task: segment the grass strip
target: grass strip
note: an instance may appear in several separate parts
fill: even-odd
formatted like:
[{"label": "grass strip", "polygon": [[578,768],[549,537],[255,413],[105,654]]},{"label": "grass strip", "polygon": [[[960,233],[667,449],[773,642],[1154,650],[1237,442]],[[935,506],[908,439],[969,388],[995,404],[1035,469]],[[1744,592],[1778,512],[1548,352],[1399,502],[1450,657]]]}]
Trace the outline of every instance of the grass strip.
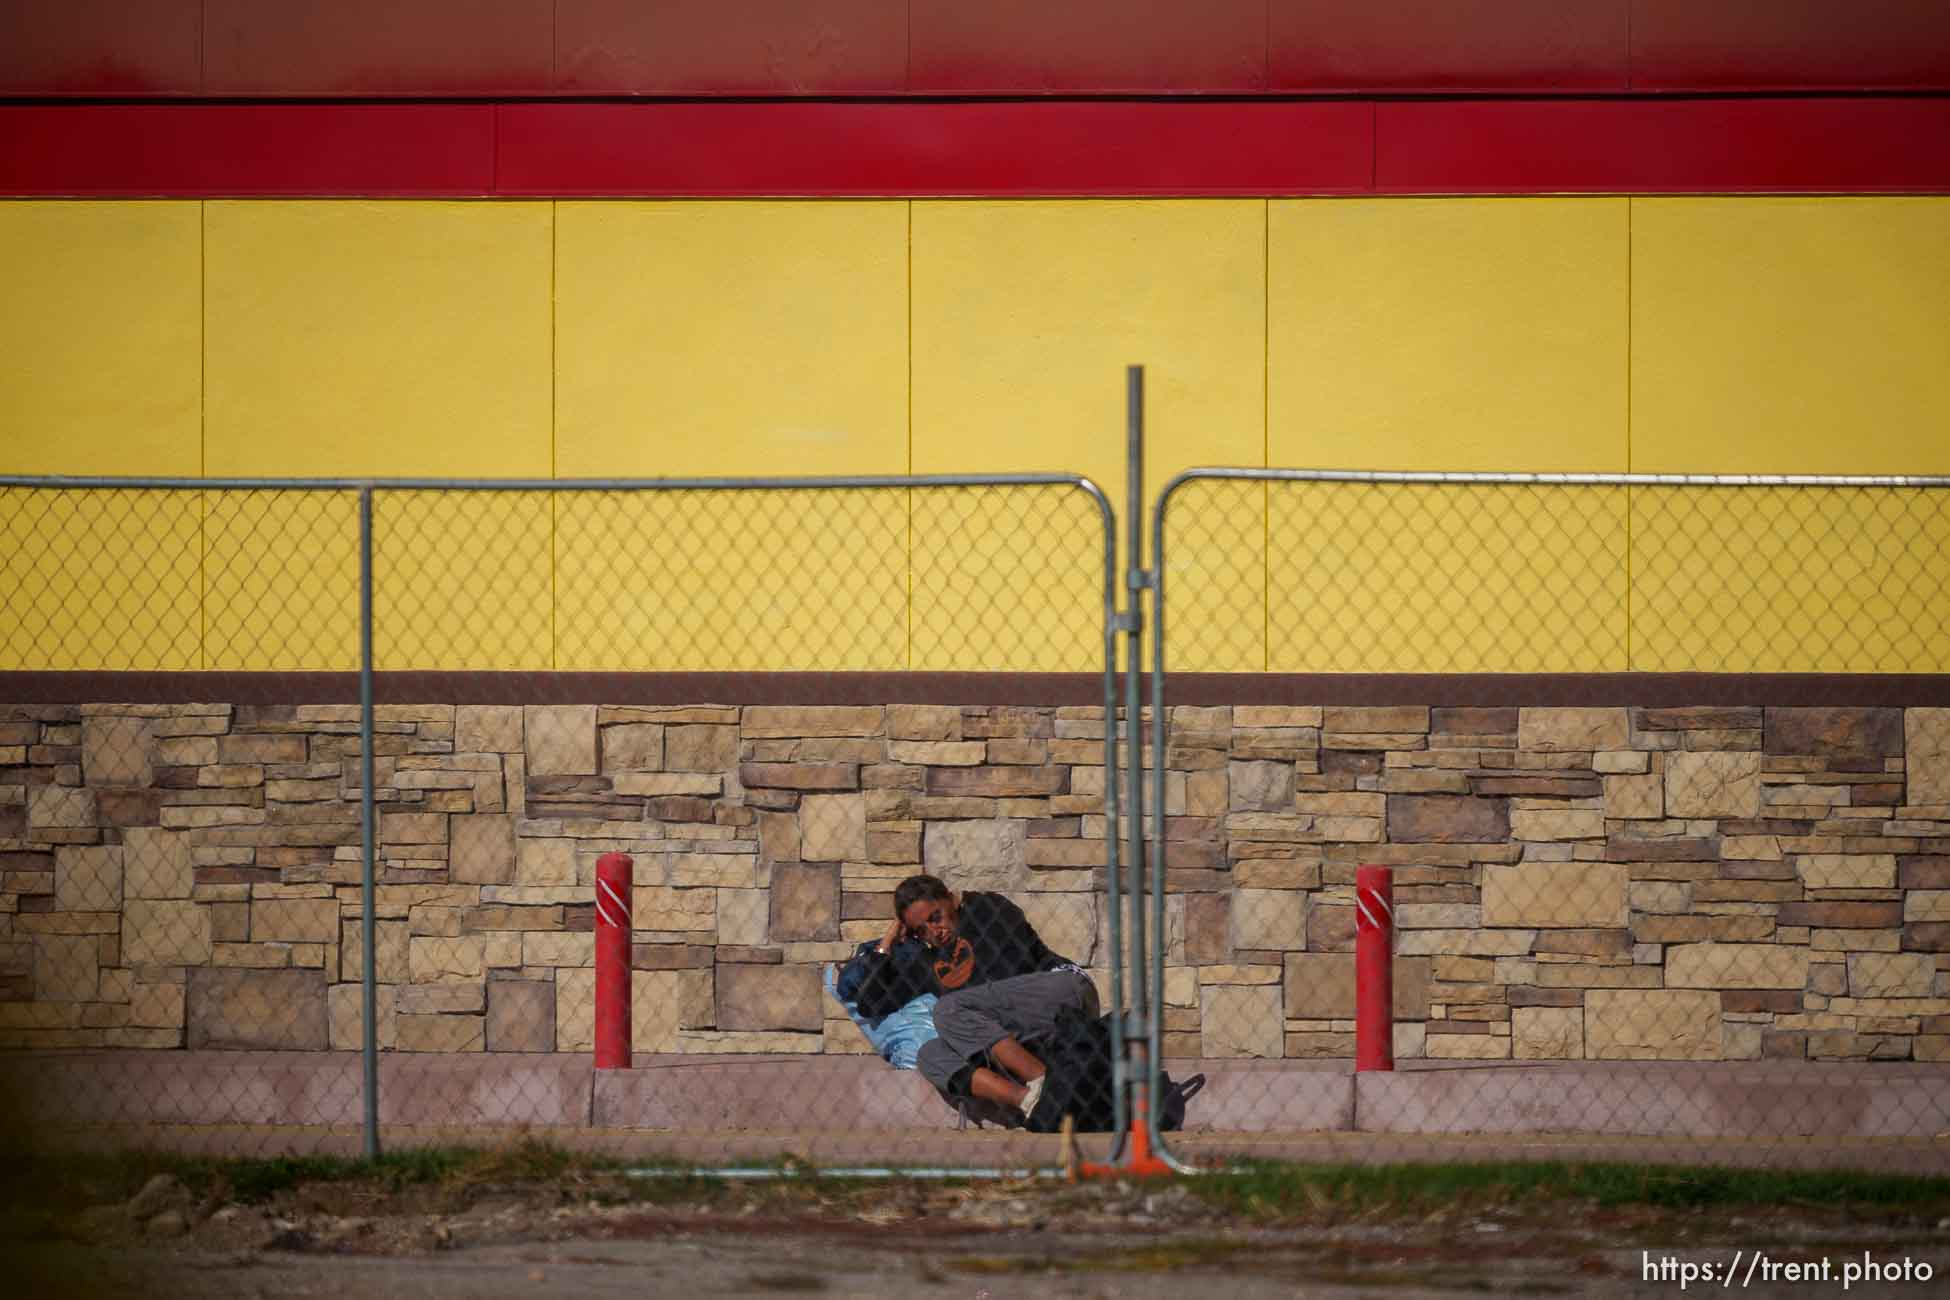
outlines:
[{"label": "grass strip", "polygon": [[1839,1171],[1802,1171],[1642,1165],[1598,1162],[1475,1162],[1368,1165],[1252,1161],[1229,1167],[1226,1175],[1188,1178],[1184,1184],[1206,1202],[1253,1217],[1287,1217],[1326,1210],[1363,1210],[1381,1206],[1425,1208],[1466,1203],[1572,1200],[1608,1207],[1637,1206],[1669,1208],[1782,1206],[1919,1210],[1950,1207],[1950,1178]]},{"label": "grass strip", "polygon": [[[1816,1207],[1950,1212],[1950,1178],[1839,1171],[1798,1171],[1645,1165],[1611,1162],[1467,1162],[1364,1165],[1245,1161],[1210,1176],[1190,1176],[1174,1182],[1209,1204],[1247,1218],[1274,1219],[1382,1209],[1425,1210],[1446,1206],[1561,1201],[1612,1207]],[[53,1209],[125,1200],[157,1174],[171,1174],[195,1193],[256,1205],[305,1184],[357,1183],[394,1193],[416,1185],[452,1188],[613,1180],[625,1169],[668,1168],[670,1177],[631,1181],[631,1199],[667,1202],[719,1199],[733,1186],[699,1165],[569,1150],[537,1139],[486,1147],[426,1147],[384,1153],[376,1159],[323,1155],[217,1158],[148,1150],[46,1153],[18,1162],[0,1161],[0,1199]],[[788,1159],[777,1163],[803,1188],[810,1184],[833,1193],[869,1195],[888,1183],[823,1175],[815,1165]]]},{"label": "grass strip", "polygon": [[[42,1153],[8,1165],[0,1184],[15,1184],[14,1191],[32,1190],[33,1199],[53,1206],[126,1200],[157,1174],[170,1174],[199,1196],[215,1193],[239,1204],[258,1204],[307,1183],[357,1183],[395,1192],[416,1185],[450,1186],[555,1182],[606,1174],[647,1163],[572,1150],[533,1140],[482,1148],[456,1146],[415,1148],[380,1154],[376,1159],[328,1155],[283,1155],[263,1157],[207,1157],[144,1149],[103,1152]],[[670,1181],[687,1185],[695,1180],[680,1176]]]}]

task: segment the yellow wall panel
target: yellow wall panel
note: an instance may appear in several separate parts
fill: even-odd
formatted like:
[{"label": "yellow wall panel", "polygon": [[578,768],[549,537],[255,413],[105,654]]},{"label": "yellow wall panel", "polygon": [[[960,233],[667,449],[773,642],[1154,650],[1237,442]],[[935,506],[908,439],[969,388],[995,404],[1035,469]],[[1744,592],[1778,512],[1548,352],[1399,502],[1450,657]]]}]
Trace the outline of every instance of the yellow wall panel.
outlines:
[{"label": "yellow wall panel", "polygon": [[545,476],[550,472],[550,205],[544,202],[209,202],[207,216],[207,472],[213,475],[342,476],[346,475]]},{"label": "yellow wall panel", "polygon": [[374,494],[374,657],[378,669],[465,670],[545,670],[553,667],[553,574],[554,494],[547,492],[379,491]]},{"label": "yellow wall panel", "polygon": [[[566,477],[899,474],[907,469],[905,203],[654,203],[562,203],[558,239],[558,472]],[[905,667],[908,608],[905,492],[719,492],[559,496],[557,662],[563,668],[662,670],[886,669]]]},{"label": "yellow wall panel", "polygon": [[1950,669],[1950,583],[1944,581],[1943,557],[1950,554],[1950,489],[1637,487],[1632,490],[1633,554],[1632,586],[1633,668],[1647,671],[1940,673]]},{"label": "yellow wall panel", "polygon": [[[1950,473],[1950,198],[1524,199],[1250,201],[577,203],[0,203],[0,472],[535,476],[1083,471],[1123,510],[1123,366],[1148,366],[1151,492],[1188,464],[1322,464],[1370,468]],[[1931,563],[1950,550],[1950,493],[1199,484],[1175,498],[1168,529],[1169,666],[1218,671],[1947,671],[1950,596]],[[1061,487],[818,492],[379,494],[375,529],[377,649],[381,668],[1094,670],[1101,662],[1102,523],[1085,493]],[[1,667],[345,669],[356,665],[357,516],[353,494],[0,493]]]},{"label": "yellow wall panel", "polygon": [[1298,672],[1614,672],[1629,669],[1626,618],[1627,497],[1625,488],[1546,485],[1292,483],[1270,485],[1268,670]]},{"label": "yellow wall panel", "polygon": [[1166,527],[1167,665],[1177,671],[1356,672],[1579,672],[1627,670],[1627,497],[1624,488],[1547,485],[1378,484],[1294,481],[1264,483],[1200,478],[1175,492]]},{"label": "yellow wall panel", "polygon": [[[1105,522],[1098,502],[1079,485],[1041,485],[917,489],[912,492],[912,667],[947,670],[1028,671],[1089,671],[1103,668],[1103,596],[1105,584]],[[1122,582],[1122,560],[1115,581]]]},{"label": "yellow wall panel", "polygon": [[[1154,493],[1170,475],[1192,464],[1263,464],[1264,204],[1258,201],[955,201],[914,204],[914,468],[916,473],[1074,471],[1091,476],[1123,517],[1127,494],[1124,452],[1126,365],[1146,365],[1147,493]],[[1047,593],[1035,597],[997,577],[966,600],[1016,610],[1030,625],[1058,617]],[[917,645],[916,668],[972,669],[990,666],[969,643],[944,641],[932,652]],[[1070,651],[1047,647],[1035,668],[1087,670],[1101,663],[1095,645]],[[916,577],[948,565],[916,530]],[[1081,560],[1050,553],[1049,563],[1071,573]]]},{"label": "yellow wall panel", "polygon": [[1173,492],[1164,514],[1166,616],[1163,631],[1167,670],[1209,672],[1264,672],[1268,661],[1267,548],[1267,505],[1270,488],[1265,482],[1201,479],[1189,480]]},{"label": "yellow wall panel", "polygon": [[908,492],[893,490],[664,490],[556,494],[557,667],[566,670],[653,671],[888,670],[906,667],[908,607],[906,555]]},{"label": "yellow wall panel", "polygon": [[1125,366],[1147,366],[1147,478],[1151,492],[1178,469],[1197,464],[1263,463],[1264,203],[1229,201],[951,201],[915,203],[913,243],[914,468],[916,473],[1074,471],[1093,477],[1122,511],[1125,498]]},{"label": "yellow wall panel", "polygon": [[[1622,199],[1274,200],[1269,213],[1268,449],[1274,465],[1387,470],[1598,472],[1626,469],[1627,207]],[[1265,667],[1279,672],[1599,671],[1625,668],[1624,494],[1573,503],[1567,491],[1275,483],[1268,488]],[[1234,572],[1231,583],[1242,591],[1260,575]]]},{"label": "yellow wall panel", "polygon": [[0,670],[193,670],[201,667],[199,638],[200,504],[197,492],[9,489],[0,494]]},{"label": "yellow wall panel", "polygon": [[1950,197],[1713,198],[1632,199],[1633,469],[1646,472],[1950,473],[1950,469]]},{"label": "yellow wall panel", "polygon": [[193,476],[201,471],[200,420],[200,204],[193,202],[16,202],[0,202],[0,473]]},{"label": "yellow wall panel", "polygon": [[1617,472],[1626,469],[1627,264],[1627,200],[1610,198],[1276,199],[1269,214],[1268,443],[1271,465],[1386,470]]},{"label": "yellow wall panel", "polygon": [[213,670],[266,671],[348,671],[359,667],[359,534],[357,494],[350,491],[234,490],[204,493],[203,667]]},{"label": "yellow wall panel", "polygon": [[901,474],[907,469],[907,204],[899,202],[607,202],[559,204],[557,258],[557,471],[564,477],[852,474]]}]

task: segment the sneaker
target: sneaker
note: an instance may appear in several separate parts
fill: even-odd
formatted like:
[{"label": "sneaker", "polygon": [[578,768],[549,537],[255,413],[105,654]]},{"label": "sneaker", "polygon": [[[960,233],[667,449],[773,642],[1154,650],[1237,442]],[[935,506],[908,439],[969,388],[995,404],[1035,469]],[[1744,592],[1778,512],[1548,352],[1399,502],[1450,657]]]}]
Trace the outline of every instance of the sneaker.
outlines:
[{"label": "sneaker", "polygon": [[1047,1077],[1046,1073],[1029,1082],[1026,1086],[1026,1092],[1020,1104],[1020,1110],[1026,1118],[1033,1112],[1041,1096]]}]

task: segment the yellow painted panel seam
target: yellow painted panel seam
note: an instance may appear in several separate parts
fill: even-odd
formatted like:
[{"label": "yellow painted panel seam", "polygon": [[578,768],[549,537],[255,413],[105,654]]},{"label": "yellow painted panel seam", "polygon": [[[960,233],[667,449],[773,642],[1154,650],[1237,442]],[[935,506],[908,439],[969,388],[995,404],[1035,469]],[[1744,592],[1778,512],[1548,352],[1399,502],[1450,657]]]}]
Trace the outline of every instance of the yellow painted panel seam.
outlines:
[{"label": "yellow painted panel seam", "polygon": [[[549,438],[550,478],[559,477],[559,422],[557,402],[559,371],[557,361],[559,345],[558,301],[560,204],[551,200],[550,207],[549,314],[550,318],[550,363],[549,367],[550,405]],[[560,607],[558,493],[551,493],[549,513],[550,526],[549,551],[550,614],[549,665],[552,671],[560,668],[560,630],[558,626]]]},{"label": "yellow painted panel seam", "polygon": [[[1633,229],[1634,201],[1629,195],[1626,199],[1625,348],[1624,399],[1625,411],[1625,470],[1629,474],[1633,469],[1632,382],[1632,350],[1634,334],[1632,313],[1633,291]],[[1633,490],[1629,485],[1626,490],[1625,531],[1625,599],[1624,622],[1626,671],[1632,671],[1636,665],[1634,637],[1635,596],[1633,582],[1634,550],[1633,515]]]},{"label": "yellow painted panel seam", "polygon": [[[910,198],[905,205],[906,227],[905,267],[906,315],[906,455],[904,472],[912,476],[914,463],[913,374],[915,346],[914,339],[913,215],[914,203]],[[910,488],[905,492],[907,513],[906,550],[906,643],[905,666],[912,671],[915,659],[914,596],[916,561],[914,527],[914,494]]]},{"label": "yellow painted panel seam", "polygon": [[[1263,290],[1262,329],[1262,438],[1261,467],[1271,467],[1270,439],[1271,305],[1271,233],[1270,229],[1271,203],[1270,199],[1262,201],[1262,268]],[[1262,539],[1262,590],[1261,594],[1262,632],[1261,670],[1265,672],[1271,659],[1271,557],[1270,485],[1262,485],[1261,495]]]}]

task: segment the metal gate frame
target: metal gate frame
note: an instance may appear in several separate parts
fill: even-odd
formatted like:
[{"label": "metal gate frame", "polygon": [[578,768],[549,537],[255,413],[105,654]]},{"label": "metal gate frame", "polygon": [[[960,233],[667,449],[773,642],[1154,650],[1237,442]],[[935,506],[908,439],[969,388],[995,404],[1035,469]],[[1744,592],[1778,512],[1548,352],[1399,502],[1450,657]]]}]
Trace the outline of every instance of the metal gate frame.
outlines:
[{"label": "metal gate frame", "polygon": [[[1166,526],[1168,509],[1176,492],[1190,484],[1205,481],[1450,485],[1749,488],[1869,488],[1950,489],[1950,476],[1868,475],[1744,475],[1473,472],[1423,472],[1197,467],[1180,472],[1162,487],[1151,508],[1151,564],[1148,570],[1138,568],[1137,484],[1141,460],[1141,419],[1134,413],[1132,435],[1133,518],[1130,525],[1133,556],[1129,580],[1134,608],[1140,587],[1152,590],[1155,629],[1151,667],[1153,817],[1148,845],[1139,845],[1134,832],[1131,857],[1140,882],[1133,888],[1142,894],[1147,868],[1151,892],[1151,924],[1161,939],[1164,931],[1165,778],[1168,725],[1166,710]],[[1149,1127],[1148,1140],[1163,1162],[1176,1171],[1193,1172],[1193,1168],[1171,1152],[1157,1123],[1161,1098],[1161,1060],[1165,950],[1160,941],[1146,969],[1148,992],[1140,989],[1139,1010],[1148,999],[1150,1014],[1144,1020],[1150,1061],[1141,1081],[1149,1101],[1138,1117]],[[1144,760],[1138,753],[1132,762],[1134,825],[1142,806],[1135,791]],[[1133,406],[1141,399],[1141,371],[1132,367]],[[1132,670],[1137,671],[1137,632],[1132,632]]]},{"label": "metal gate frame", "polygon": [[[1134,799],[1141,766],[1141,735],[1134,709],[1128,750],[1120,750],[1117,721],[1116,636],[1127,620],[1117,610],[1117,551],[1114,509],[1104,491],[1084,475],[1062,473],[879,476],[725,477],[637,479],[229,478],[50,476],[0,475],[0,490],[212,492],[274,491],[356,493],[359,536],[358,609],[361,801],[363,1155],[370,1159],[380,1155],[375,899],[377,820],[374,762],[374,501],[386,492],[623,493],[787,491],[906,491],[935,488],[1068,487],[1082,492],[1096,504],[1103,529],[1103,611],[1105,742],[1106,879],[1111,1004],[1123,1007],[1126,980],[1119,958],[1122,951],[1119,762],[1124,751],[1135,759],[1128,769]],[[1119,1153],[1128,1124],[1125,1089],[1118,1087],[1115,1098]],[[1113,1018],[1113,1051],[1122,1061],[1127,1030],[1122,1016]],[[1130,987],[1141,989],[1143,966],[1132,962]],[[1137,661],[1134,649],[1128,695],[1135,702]],[[1135,817],[1130,838],[1134,854],[1143,851]],[[1133,487],[1133,529],[1137,527],[1139,500]]]}]

